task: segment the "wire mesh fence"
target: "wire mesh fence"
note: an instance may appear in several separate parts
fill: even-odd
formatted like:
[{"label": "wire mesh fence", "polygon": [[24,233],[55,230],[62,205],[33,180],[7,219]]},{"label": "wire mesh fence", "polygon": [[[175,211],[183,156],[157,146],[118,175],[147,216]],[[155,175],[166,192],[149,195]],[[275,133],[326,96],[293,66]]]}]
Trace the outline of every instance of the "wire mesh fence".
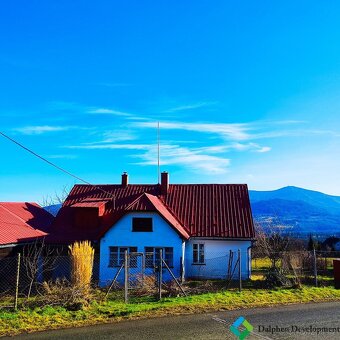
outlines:
[{"label": "wire mesh fence", "polygon": [[[162,253],[142,253],[134,252],[124,254],[115,266],[111,268],[108,276],[102,277],[108,268],[103,268],[98,253],[94,258],[91,286],[95,298],[113,299],[123,301],[145,297],[159,298],[163,296],[176,296],[234,289],[264,287],[279,273],[280,277],[284,277],[284,284],[302,284],[322,286],[334,284],[333,269],[333,260],[340,257],[340,252],[322,251],[294,251],[267,254],[266,256],[255,256],[251,259],[248,252],[243,252],[239,250],[229,250],[222,254],[212,254],[206,253],[204,263],[192,263],[191,259],[186,259],[185,266],[179,270],[173,267],[173,261]],[[0,258],[0,308],[12,308],[24,306],[31,304],[57,304],[66,305],[75,300],[78,293],[74,288],[72,281],[72,262],[69,256],[18,256]]]},{"label": "wire mesh fence", "polygon": [[16,281],[17,277],[18,257],[7,257],[0,259],[0,308],[9,307],[13,307],[15,303],[15,292],[17,285]]},{"label": "wire mesh fence", "polygon": [[340,257],[340,251],[289,251],[285,252],[275,252],[267,254],[267,256],[253,256],[252,263],[252,272],[265,272],[268,268],[276,266],[277,267],[288,273],[294,270],[298,271],[299,275],[314,275],[316,269],[318,275],[323,276],[331,275],[333,268],[333,260]]}]

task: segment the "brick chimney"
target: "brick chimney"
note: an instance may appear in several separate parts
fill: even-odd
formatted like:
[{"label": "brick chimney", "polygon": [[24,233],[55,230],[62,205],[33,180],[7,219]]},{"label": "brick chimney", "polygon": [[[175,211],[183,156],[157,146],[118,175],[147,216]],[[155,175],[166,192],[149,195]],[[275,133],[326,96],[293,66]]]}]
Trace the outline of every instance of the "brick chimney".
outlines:
[{"label": "brick chimney", "polygon": [[124,188],[128,186],[128,176],[127,172],[124,172],[122,175],[122,179],[121,184],[123,188],[124,186]]},{"label": "brick chimney", "polygon": [[161,193],[162,195],[166,195],[168,193],[169,185],[169,176],[168,172],[162,172],[161,175]]}]

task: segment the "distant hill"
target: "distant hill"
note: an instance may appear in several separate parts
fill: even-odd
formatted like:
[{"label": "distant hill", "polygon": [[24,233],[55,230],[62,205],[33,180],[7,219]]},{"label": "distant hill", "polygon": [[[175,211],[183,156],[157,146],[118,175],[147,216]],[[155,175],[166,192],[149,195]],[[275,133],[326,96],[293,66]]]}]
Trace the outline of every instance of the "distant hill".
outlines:
[{"label": "distant hill", "polygon": [[279,224],[287,226],[287,231],[300,236],[305,237],[310,233],[324,237],[330,235],[340,235],[340,197],[336,196],[327,195],[320,192],[319,192],[291,186],[272,191],[250,191],[250,196],[253,213],[255,220],[265,225],[274,225]]},{"label": "distant hill", "polygon": [[[320,192],[289,186],[276,190],[270,191],[250,191],[250,197],[253,214],[256,221],[266,225],[284,225],[289,233],[306,238],[311,233],[322,238],[332,235],[340,236],[340,197],[324,194]],[[60,208],[62,204],[57,204],[45,207],[45,209],[55,216]]]},{"label": "distant hill", "polygon": [[54,216],[56,216],[58,212],[62,205],[63,204],[54,204],[56,205],[45,206],[44,209],[48,211],[48,212]]}]

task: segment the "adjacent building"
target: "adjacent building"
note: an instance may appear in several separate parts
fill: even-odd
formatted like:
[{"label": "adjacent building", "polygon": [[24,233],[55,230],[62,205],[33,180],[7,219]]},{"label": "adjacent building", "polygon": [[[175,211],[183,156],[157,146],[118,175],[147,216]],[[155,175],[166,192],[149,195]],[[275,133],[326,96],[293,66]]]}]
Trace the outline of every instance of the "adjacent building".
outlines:
[{"label": "adjacent building", "polygon": [[0,258],[10,255],[20,250],[25,245],[44,239],[49,231],[54,217],[36,203],[30,202],[0,202]]}]

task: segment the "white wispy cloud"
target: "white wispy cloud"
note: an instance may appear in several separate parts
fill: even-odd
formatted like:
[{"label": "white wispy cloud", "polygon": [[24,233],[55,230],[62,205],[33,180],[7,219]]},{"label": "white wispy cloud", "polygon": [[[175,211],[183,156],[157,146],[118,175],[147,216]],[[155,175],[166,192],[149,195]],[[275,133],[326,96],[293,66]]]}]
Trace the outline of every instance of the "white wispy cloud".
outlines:
[{"label": "white wispy cloud", "polygon": [[[248,124],[240,123],[202,123],[180,122],[160,122],[160,129],[175,130],[182,130],[213,134],[217,134],[226,139],[235,140],[246,140],[251,139],[251,135],[248,133],[251,129]],[[138,127],[151,128],[157,128],[157,122],[135,122],[134,125]]]},{"label": "white wispy cloud", "polygon": [[262,146],[256,143],[252,143],[252,142],[250,143],[234,143],[230,145],[230,149],[233,149],[239,151],[250,151],[262,153],[269,152],[271,149],[271,147],[267,146]]},{"label": "white wispy cloud", "polygon": [[173,112],[189,110],[197,109],[203,107],[214,105],[218,102],[198,102],[198,103],[182,105],[167,109],[163,112]]},{"label": "white wispy cloud", "polygon": [[111,108],[99,106],[97,107],[91,106],[87,106],[82,104],[71,102],[56,101],[54,102],[50,102],[46,105],[46,109],[50,111],[56,111],[60,112],[69,113],[80,115],[84,114],[101,115],[108,115],[119,116],[126,119],[134,119],[138,120],[140,117],[128,112]]},{"label": "white wispy cloud", "polygon": [[[208,154],[203,152],[203,149],[194,149],[177,145],[172,145],[168,144],[166,145],[162,145],[161,150],[161,158],[160,156],[161,165],[175,165],[187,168],[194,171],[203,172],[208,172],[216,174],[222,174],[227,172],[230,164],[230,160],[226,158]],[[139,165],[157,165],[157,150],[155,146],[151,146],[145,153],[134,156],[142,159],[142,162],[135,163]]]},{"label": "white wispy cloud", "polygon": [[119,142],[136,140],[138,138],[137,137],[134,132],[122,130],[116,130],[114,131],[106,131],[100,134],[101,139],[93,142],[91,142],[85,143],[88,145],[102,144],[109,143]]},{"label": "white wispy cloud", "polygon": [[88,114],[97,115],[110,115],[120,117],[123,119],[127,120],[140,121],[147,121],[150,119],[146,117],[142,117],[141,115],[137,115],[133,113],[113,109],[109,108],[105,108],[101,107],[103,108],[88,108],[84,111]]},{"label": "white wispy cloud", "polygon": [[[160,130],[182,130],[214,135],[228,141],[244,142],[254,140],[279,138],[284,137],[294,137],[314,135],[330,135],[335,137],[339,137],[340,133],[330,130],[303,128],[299,125],[303,123],[298,121],[263,122],[259,121],[246,123],[212,123],[190,122],[172,122],[167,121],[163,122],[160,122]],[[144,122],[134,122],[135,127],[148,128],[156,128],[158,123],[149,121]],[[280,129],[281,125],[293,125],[292,129]],[[269,151],[267,146],[262,152],[265,152]]]},{"label": "white wispy cloud", "polygon": [[[189,168],[196,171],[209,171],[218,174],[226,173],[230,163],[230,160],[224,157],[209,154],[210,148],[208,147],[191,148],[173,144],[162,144],[161,149],[161,165],[177,165],[183,167]],[[157,146],[154,144],[130,144],[106,143],[108,144],[88,145],[76,145],[66,146],[67,148],[74,149],[85,149],[90,150],[107,149],[112,149],[130,150],[141,151],[137,154],[131,155],[131,157],[142,159],[142,161],[134,164],[143,165],[153,165],[157,164]]]},{"label": "white wispy cloud", "polygon": [[132,114],[125,112],[122,111],[105,108],[90,108],[92,109],[88,109],[86,112],[90,114],[107,115],[125,116],[126,117],[132,116]]},{"label": "white wispy cloud", "polygon": [[263,147],[259,147],[259,148],[255,150],[255,152],[264,153],[271,151],[271,147],[265,146]]},{"label": "white wispy cloud", "polygon": [[13,128],[12,130],[19,133],[27,135],[37,135],[46,133],[51,132],[57,132],[69,130],[76,127],[72,126],[57,126],[45,125],[41,125],[39,126],[26,126],[17,128]]}]

